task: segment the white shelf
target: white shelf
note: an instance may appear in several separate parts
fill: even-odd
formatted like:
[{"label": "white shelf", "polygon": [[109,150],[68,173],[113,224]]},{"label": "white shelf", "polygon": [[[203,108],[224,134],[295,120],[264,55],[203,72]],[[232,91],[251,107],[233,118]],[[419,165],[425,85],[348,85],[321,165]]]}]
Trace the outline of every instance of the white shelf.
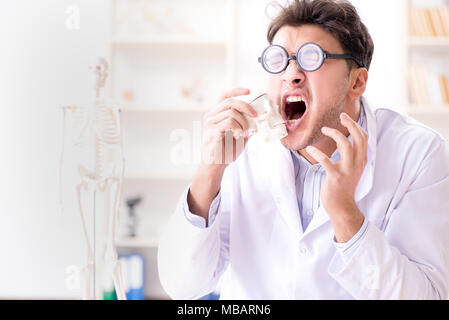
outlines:
[{"label": "white shelf", "polygon": [[206,107],[190,105],[191,106],[169,107],[152,107],[138,106],[124,107],[120,109],[121,112],[130,113],[140,113],[138,112],[147,113],[152,113],[150,112],[159,113],[169,113],[173,112],[180,113],[203,113],[207,111]]},{"label": "white shelf", "polygon": [[117,239],[116,243],[116,247],[121,248],[157,248],[158,244],[158,243],[157,239],[153,238],[145,237],[123,237],[125,238],[121,238]]},{"label": "white shelf", "polygon": [[408,109],[407,108],[407,113],[411,115],[434,115],[438,116],[443,115],[449,115],[449,105],[436,106],[430,105],[426,106],[414,105],[410,105]]},{"label": "white shelf", "polygon": [[180,181],[182,182],[189,181],[193,178],[193,173],[188,172],[190,173],[158,173],[138,174],[130,173],[132,174],[126,174],[124,178],[126,180],[157,180]]},{"label": "white shelf", "polygon": [[161,37],[145,35],[113,35],[112,38],[112,45],[117,46],[133,46],[137,45],[150,46],[186,46],[225,47],[228,45],[226,41],[222,40],[181,37],[174,36],[172,37]]},{"label": "white shelf", "polygon": [[440,48],[449,49],[449,37],[409,37],[408,40],[408,45],[412,47],[431,48]]}]

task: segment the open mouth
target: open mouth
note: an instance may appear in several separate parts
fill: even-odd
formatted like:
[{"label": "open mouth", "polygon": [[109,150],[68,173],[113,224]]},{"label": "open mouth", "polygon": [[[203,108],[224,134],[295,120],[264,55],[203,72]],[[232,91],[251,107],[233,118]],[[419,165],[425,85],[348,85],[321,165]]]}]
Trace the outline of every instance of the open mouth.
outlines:
[{"label": "open mouth", "polygon": [[287,120],[287,125],[290,130],[295,130],[299,125],[299,124],[305,115],[307,111],[307,106],[305,101],[302,96],[288,96],[285,102],[284,111],[284,115],[286,122]]}]

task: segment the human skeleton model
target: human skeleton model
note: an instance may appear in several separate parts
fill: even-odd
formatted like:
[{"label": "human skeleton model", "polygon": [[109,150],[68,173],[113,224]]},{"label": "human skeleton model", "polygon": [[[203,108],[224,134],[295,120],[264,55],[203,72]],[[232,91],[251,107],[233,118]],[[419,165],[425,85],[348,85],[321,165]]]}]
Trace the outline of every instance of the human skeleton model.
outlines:
[{"label": "human skeleton model", "polygon": [[[104,222],[102,226],[105,230],[101,244],[101,253],[104,258],[102,271],[112,276],[118,299],[126,299],[121,266],[114,243],[122,195],[122,186],[124,171],[124,162],[121,130],[120,126],[119,109],[115,106],[105,102],[102,93],[108,74],[108,65],[105,59],[98,58],[96,65],[88,69],[93,70],[94,76],[95,104],[87,109],[73,105],[63,107],[64,117],[64,140],[65,140],[66,115],[71,117],[71,128],[74,132],[72,148],[76,160],[76,154],[84,154],[84,161],[77,162],[78,180],[76,191],[80,215],[88,252],[87,263],[83,270],[85,278],[83,299],[95,299],[95,289],[96,285],[95,274],[96,267],[95,240],[96,229],[95,224],[95,216],[98,205],[96,201],[100,195],[104,197]],[[86,222],[86,211],[83,204],[83,200],[89,200],[93,198],[93,219],[94,223],[93,242],[89,235]],[[61,157],[61,172],[64,155],[64,142]],[[61,206],[62,204],[62,191],[61,193]]]}]

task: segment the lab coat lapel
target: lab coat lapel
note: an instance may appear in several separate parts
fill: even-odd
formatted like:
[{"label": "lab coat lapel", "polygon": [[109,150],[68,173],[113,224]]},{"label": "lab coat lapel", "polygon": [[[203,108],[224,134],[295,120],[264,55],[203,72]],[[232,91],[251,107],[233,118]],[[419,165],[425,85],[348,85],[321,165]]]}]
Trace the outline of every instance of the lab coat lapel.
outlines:
[{"label": "lab coat lapel", "polygon": [[361,177],[360,182],[357,187],[355,194],[355,199],[356,203],[363,199],[368,193],[371,189],[373,184],[373,180],[376,157],[377,135],[377,125],[374,113],[370,107],[366,99],[362,96],[361,102],[365,112],[367,124],[368,142],[368,161],[364,171]]},{"label": "lab coat lapel", "polygon": [[294,233],[299,237],[303,234],[302,229],[297,200],[293,161],[289,150],[282,146],[281,142],[277,142],[272,145],[270,153],[267,157],[271,160],[267,162],[267,170],[270,174],[270,178],[268,182],[270,185],[271,193],[282,217]]},{"label": "lab coat lapel", "polygon": [[[363,172],[355,192],[354,198],[356,203],[362,200],[372,188],[376,154],[376,143],[377,139],[376,120],[373,112],[364,97],[362,97],[362,105],[365,111],[368,135],[368,162]],[[305,236],[318,228],[330,220],[329,216],[324,207],[320,206],[303,236]]]}]

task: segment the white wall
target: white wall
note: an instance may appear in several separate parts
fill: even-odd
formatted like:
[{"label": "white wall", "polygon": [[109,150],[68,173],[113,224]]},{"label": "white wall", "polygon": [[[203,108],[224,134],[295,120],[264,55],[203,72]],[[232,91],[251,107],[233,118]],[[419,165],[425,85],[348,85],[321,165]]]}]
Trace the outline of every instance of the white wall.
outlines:
[{"label": "white wall", "polygon": [[[0,297],[79,297],[79,293],[67,290],[65,283],[67,266],[74,265],[81,266],[85,261],[84,243],[80,231],[80,222],[76,212],[68,210],[63,217],[58,210],[58,165],[62,127],[62,112],[58,107],[64,104],[86,102],[89,97],[90,84],[85,80],[88,75],[87,67],[96,56],[107,54],[107,45],[109,5],[108,0],[10,0],[0,2],[0,30],[3,45],[0,54],[0,104],[2,112],[0,119],[0,144],[1,148],[0,167],[0,251],[2,255],[0,266]],[[80,8],[80,29],[68,30],[65,22],[69,16],[66,11],[70,4]]]},{"label": "white wall", "polygon": [[363,21],[367,27],[373,39],[375,46],[375,50],[370,70],[367,90],[365,95],[374,107],[385,107],[400,111],[405,111],[407,100],[405,87],[406,59],[406,15],[405,0],[397,0],[393,1],[385,0],[370,1],[362,0],[353,0],[351,1],[357,9]]}]

